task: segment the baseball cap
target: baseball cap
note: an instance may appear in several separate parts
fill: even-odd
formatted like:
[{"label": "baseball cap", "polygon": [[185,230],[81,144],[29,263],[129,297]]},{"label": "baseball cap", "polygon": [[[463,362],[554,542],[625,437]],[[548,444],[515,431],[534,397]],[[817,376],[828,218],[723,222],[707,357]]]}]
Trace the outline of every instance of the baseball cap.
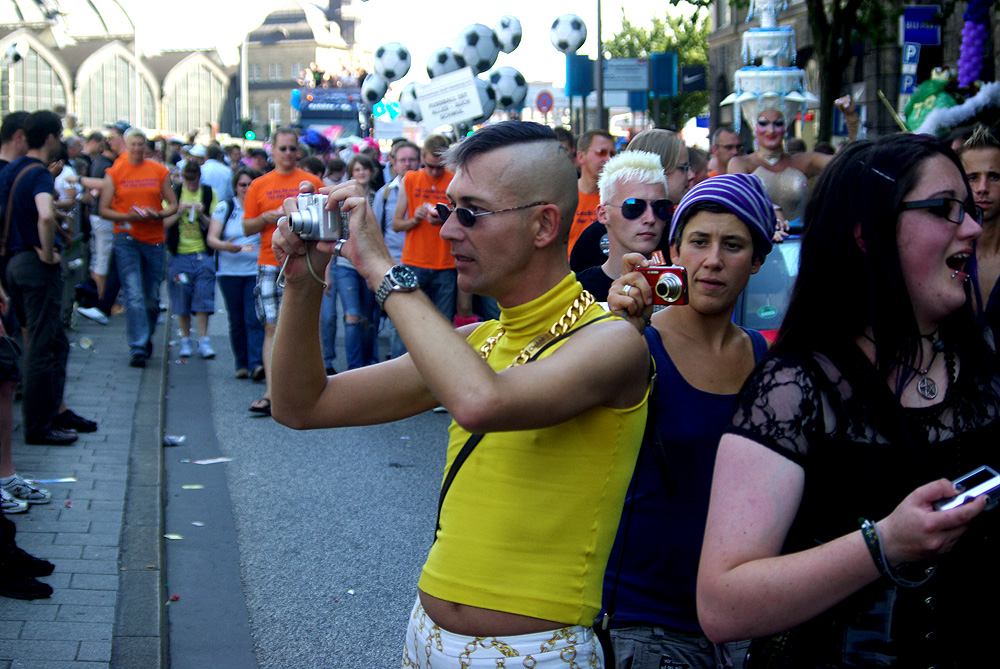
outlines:
[{"label": "baseball cap", "polygon": [[117,130],[119,133],[123,135],[130,129],[131,125],[125,121],[121,120],[114,123],[105,124],[105,128],[113,129]]},{"label": "baseball cap", "polygon": [[195,144],[190,148],[189,153],[192,156],[205,158],[207,154],[207,150],[205,146],[200,144]]}]

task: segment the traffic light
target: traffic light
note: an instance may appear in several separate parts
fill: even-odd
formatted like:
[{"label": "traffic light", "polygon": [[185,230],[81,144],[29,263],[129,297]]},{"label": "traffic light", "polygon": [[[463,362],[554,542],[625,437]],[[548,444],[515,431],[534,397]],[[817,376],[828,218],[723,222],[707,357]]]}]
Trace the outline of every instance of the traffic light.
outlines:
[{"label": "traffic light", "polygon": [[256,134],[253,128],[252,120],[249,118],[244,118],[240,120],[240,128],[246,140],[251,141],[256,139]]}]

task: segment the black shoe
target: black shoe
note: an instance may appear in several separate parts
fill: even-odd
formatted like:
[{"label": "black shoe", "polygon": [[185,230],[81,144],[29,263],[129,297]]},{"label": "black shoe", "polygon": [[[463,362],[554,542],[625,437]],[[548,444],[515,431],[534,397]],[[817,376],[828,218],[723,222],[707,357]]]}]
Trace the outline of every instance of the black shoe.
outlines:
[{"label": "black shoe", "polygon": [[94,421],[83,418],[71,410],[68,409],[57,415],[54,424],[57,428],[65,430],[74,430],[77,432],[87,433],[96,432],[98,428],[98,424]]},{"label": "black shoe", "polygon": [[146,365],[146,357],[141,353],[132,354],[129,364],[131,367],[140,368],[144,368]]},{"label": "black shoe", "polygon": [[53,591],[52,587],[35,579],[23,570],[4,563],[0,568],[0,595],[12,598],[29,600],[50,597]]},{"label": "black shoe", "polygon": [[250,373],[250,378],[254,381],[262,381],[265,377],[265,368],[261,365],[257,365],[259,366],[254,367]]},{"label": "black shoe", "polygon": [[19,568],[24,571],[27,575],[35,578],[48,576],[52,574],[54,570],[54,565],[50,562],[33,556],[22,549],[15,546],[5,561],[7,564],[12,565],[15,569]]},{"label": "black shoe", "polygon": [[39,435],[26,435],[25,442],[32,445],[68,445],[74,443],[78,438],[77,434],[73,431],[53,427],[46,433]]}]

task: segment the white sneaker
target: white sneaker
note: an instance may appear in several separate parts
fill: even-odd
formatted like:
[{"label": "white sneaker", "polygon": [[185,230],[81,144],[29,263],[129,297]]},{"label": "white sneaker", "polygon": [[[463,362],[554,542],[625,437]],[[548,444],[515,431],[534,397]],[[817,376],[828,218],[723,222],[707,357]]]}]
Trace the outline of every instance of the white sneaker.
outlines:
[{"label": "white sneaker", "polygon": [[199,339],[198,344],[198,351],[200,356],[204,359],[210,359],[215,357],[215,353],[211,346],[210,339],[207,335]]},{"label": "white sneaker", "polygon": [[4,489],[0,488],[0,506],[5,514],[14,514],[27,512],[28,508],[28,502],[14,498],[13,496]]},{"label": "white sneaker", "polygon": [[77,307],[77,313],[93,321],[103,325],[107,325],[109,321],[108,316],[104,314],[101,310],[95,307],[89,307],[83,308]]},{"label": "white sneaker", "polygon": [[191,357],[193,353],[191,342],[189,337],[182,337],[181,341],[179,353],[179,357],[184,358]]},{"label": "white sneaker", "polygon": [[2,486],[2,490],[9,495],[18,500],[30,504],[43,504],[51,501],[51,493],[44,489],[37,488],[19,475],[15,473],[11,482]]}]

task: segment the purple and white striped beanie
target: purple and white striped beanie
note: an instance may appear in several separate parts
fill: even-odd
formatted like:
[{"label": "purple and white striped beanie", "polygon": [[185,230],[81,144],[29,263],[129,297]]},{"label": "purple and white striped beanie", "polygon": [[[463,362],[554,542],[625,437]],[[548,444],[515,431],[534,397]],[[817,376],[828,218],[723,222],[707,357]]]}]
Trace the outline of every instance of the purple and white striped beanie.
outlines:
[{"label": "purple and white striped beanie", "polygon": [[689,208],[700,202],[714,202],[728,209],[746,224],[758,242],[757,246],[765,256],[771,251],[776,219],[772,202],[765,191],[762,182],[757,176],[749,174],[723,174],[705,180],[695,186],[682,198],[673,215],[669,233],[671,244],[675,242],[674,238],[678,225]]}]

